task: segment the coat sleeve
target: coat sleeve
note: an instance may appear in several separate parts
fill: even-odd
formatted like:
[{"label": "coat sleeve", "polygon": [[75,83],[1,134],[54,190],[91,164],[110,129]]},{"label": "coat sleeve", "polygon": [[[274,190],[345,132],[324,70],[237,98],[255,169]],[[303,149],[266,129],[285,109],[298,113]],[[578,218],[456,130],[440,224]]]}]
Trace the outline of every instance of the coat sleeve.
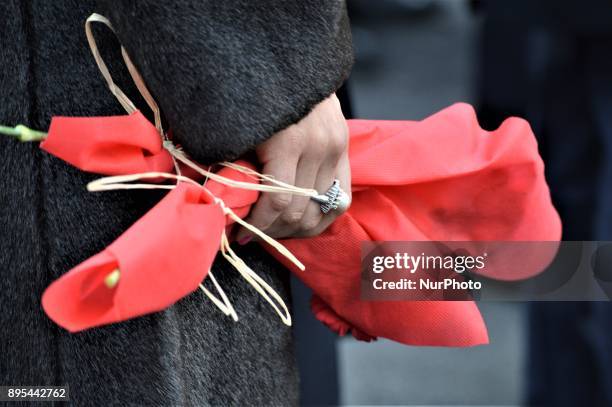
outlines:
[{"label": "coat sleeve", "polygon": [[180,0],[169,2],[150,0],[104,0],[98,5],[114,26],[118,36],[158,102],[177,142],[195,159],[205,164],[234,159],[263,141],[276,132],[298,121],[310,111],[312,107],[335,91],[347,77],[353,61],[350,32],[344,1],[333,0],[267,0],[263,1],[243,0]]}]

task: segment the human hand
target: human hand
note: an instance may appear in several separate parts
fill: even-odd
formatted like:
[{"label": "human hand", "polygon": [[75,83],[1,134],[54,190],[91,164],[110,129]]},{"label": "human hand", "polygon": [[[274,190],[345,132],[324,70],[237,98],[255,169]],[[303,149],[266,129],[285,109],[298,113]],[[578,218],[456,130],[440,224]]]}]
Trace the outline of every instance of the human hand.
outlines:
[{"label": "human hand", "polygon": [[[322,195],[329,189],[335,179],[340,180],[340,187],[350,196],[351,177],[348,156],[348,129],[337,97],[333,94],[314,107],[312,111],[300,121],[277,133],[256,148],[256,154],[263,167],[262,173],[273,176],[277,180],[304,188],[314,188]],[[321,212],[319,204],[306,197],[280,193],[265,193],[261,194],[246,221],[275,238],[302,237],[316,236],[322,232],[341,214],[338,209],[325,214]],[[236,239],[240,244],[245,244],[252,238],[252,233],[243,227],[237,234]]]}]

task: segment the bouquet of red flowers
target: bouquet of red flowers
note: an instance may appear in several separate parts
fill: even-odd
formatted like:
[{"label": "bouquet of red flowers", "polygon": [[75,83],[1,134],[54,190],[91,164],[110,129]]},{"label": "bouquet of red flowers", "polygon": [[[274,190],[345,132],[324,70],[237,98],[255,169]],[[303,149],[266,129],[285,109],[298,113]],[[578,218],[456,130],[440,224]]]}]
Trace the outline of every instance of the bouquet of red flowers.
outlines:
[{"label": "bouquet of red flowers", "polygon": [[[484,131],[478,124],[474,110],[467,104],[456,104],[421,121],[391,121],[349,120],[352,205],[330,228],[317,237],[276,241],[242,221],[261,193],[288,192],[311,196],[317,192],[284,185],[256,172],[254,165],[246,162],[224,163],[221,172],[212,172],[197,165],[165,136],[158,121],[153,126],[125,97],[115,85],[111,87],[130,115],[125,116],[80,118],[54,117],[48,134],[37,133],[42,149],[85,171],[111,176],[89,184],[90,190],[160,188],[171,190],[161,201],[103,251],[75,267],[52,284],[43,295],[43,307],[51,319],[72,332],[132,318],[166,308],[200,287],[225,314],[238,317],[210,270],[218,250],[273,307],[287,325],[292,321],[283,299],[236,255],[229,244],[229,230],[237,223],[250,228],[262,238],[262,244],[313,290],[312,308],[317,318],[342,335],[350,331],[358,339],[369,340],[380,336],[407,344],[424,345],[468,346],[487,342],[486,328],[474,301],[365,301],[360,298],[360,244],[364,241],[421,241],[560,240],[561,222],[552,204],[535,138],[527,122],[510,117],[496,131]],[[530,275],[491,270],[488,276],[506,280],[525,278]],[[150,106],[157,108],[137,73],[132,72]],[[209,292],[201,282],[210,277],[219,295]],[[204,184],[185,170],[207,177]],[[104,17],[93,15],[87,22],[105,21]],[[24,129],[12,130],[16,134],[33,134]],[[145,179],[150,183],[133,183]]]}]

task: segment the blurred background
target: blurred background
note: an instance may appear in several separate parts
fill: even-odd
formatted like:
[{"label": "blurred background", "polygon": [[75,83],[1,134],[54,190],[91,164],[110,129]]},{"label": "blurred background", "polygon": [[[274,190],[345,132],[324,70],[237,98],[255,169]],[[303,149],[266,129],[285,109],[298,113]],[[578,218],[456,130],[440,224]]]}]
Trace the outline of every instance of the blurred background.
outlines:
[{"label": "blurred background", "polygon": [[[371,119],[398,119],[419,120],[457,101],[474,104],[484,128],[495,129],[505,117],[516,115],[529,120],[537,136],[553,197],[564,223],[564,240],[612,240],[612,53],[612,0],[543,0],[348,0],[356,59],[352,76],[340,93],[347,116]],[[490,332],[491,345],[466,349],[409,347],[382,340],[369,344],[331,334],[308,314],[308,291],[294,281],[294,300],[297,323],[295,330],[302,381],[302,405],[487,405],[612,406],[612,308],[609,303],[479,303]]]}]

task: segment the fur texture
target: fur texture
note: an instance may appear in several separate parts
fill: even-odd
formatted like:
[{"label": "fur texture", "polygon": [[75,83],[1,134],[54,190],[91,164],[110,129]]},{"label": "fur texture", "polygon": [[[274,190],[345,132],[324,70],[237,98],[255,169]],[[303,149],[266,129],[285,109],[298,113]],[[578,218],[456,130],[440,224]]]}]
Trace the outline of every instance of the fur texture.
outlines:
[{"label": "fur texture", "polygon": [[[297,403],[297,378],[290,329],[283,325],[267,304],[223,261],[216,262],[213,270],[238,310],[240,321],[236,324],[222,314],[198,291],[165,311],[123,323],[71,335],[51,323],[41,310],[40,297],[46,286],[64,272],[108,245],[162,196],[153,191],[87,193],[85,184],[98,176],[81,172],[39,150],[37,144],[23,144],[0,136],[0,351],[0,385],[69,385],[71,400],[76,405],[288,405]],[[0,2],[0,14],[7,17],[0,27],[0,123],[25,125],[46,130],[52,115],[107,115],[124,113],[104,84],[87,46],[82,24],[92,11],[106,12],[165,113],[168,122],[186,150],[204,163],[235,158],[282,128],[298,120],[342,82],[351,64],[350,40],[343,3],[326,1],[117,1],[96,6],[92,0],[25,1],[11,0]],[[238,252],[289,302],[286,272],[258,247],[247,246]],[[120,62],[117,42],[104,29],[96,30],[103,53],[116,80],[142,110],[147,111]]]},{"label": "fur texture", "polygon": [[[336,90],[345,79],[352,60],[348,22],[342,1],[233,0],[229,1],[207,0],[203,1],[183,0],[173,1],[171,7],[164,2],[146,1],[147,7],[133,0],[108,1],[108,15],[124,44],[155,95],[172,126],[175,138],[202,163],[211,163],[238,156],[276,132],[299,120],[317,103]],[[170,79],[181,86],[168,86]]]}]

